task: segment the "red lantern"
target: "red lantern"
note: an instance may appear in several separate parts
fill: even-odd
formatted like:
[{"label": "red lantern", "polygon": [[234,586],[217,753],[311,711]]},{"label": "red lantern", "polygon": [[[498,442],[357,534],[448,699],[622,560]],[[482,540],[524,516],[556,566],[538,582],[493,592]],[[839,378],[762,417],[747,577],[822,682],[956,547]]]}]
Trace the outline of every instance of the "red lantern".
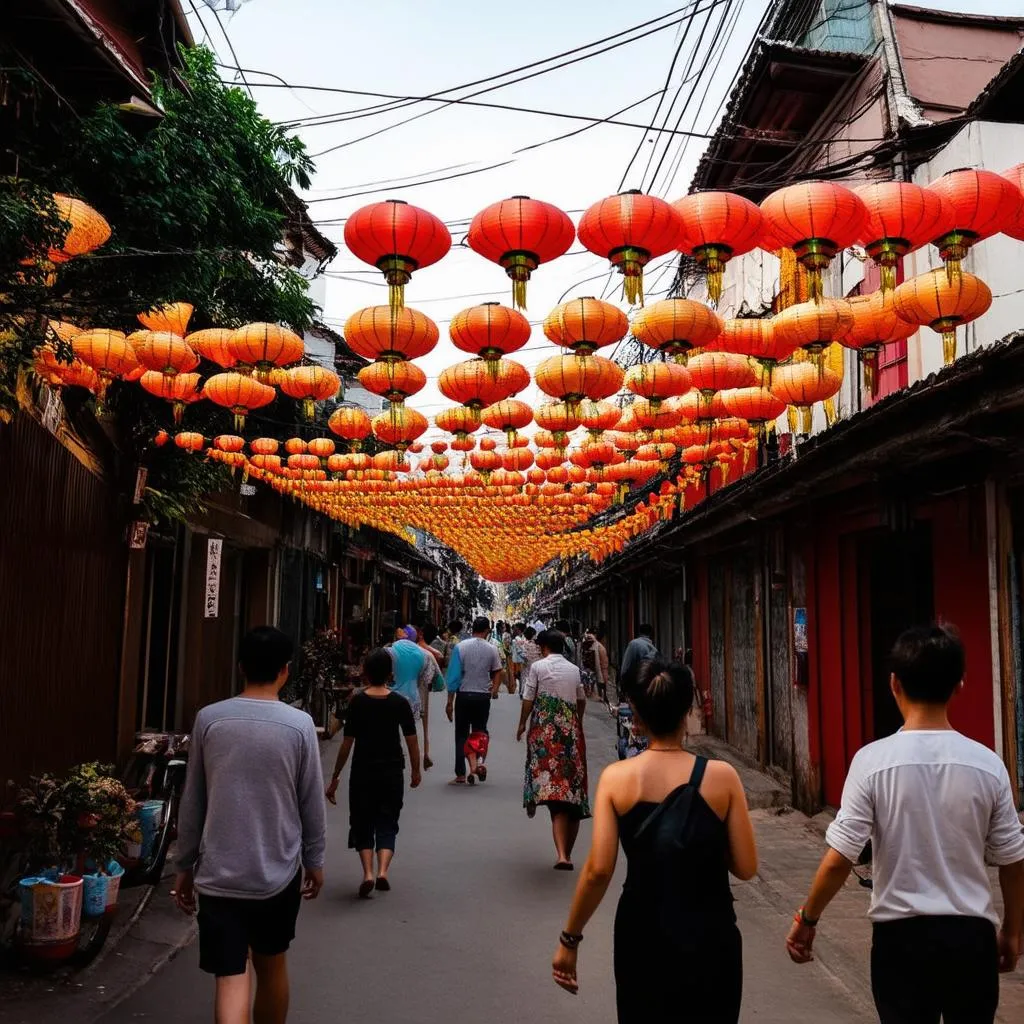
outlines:
[{"label": "red lantern", "polygon": [[354,452],[358,451],[362,441],[370,435],[372,429],[369,416],[363,409],[356,407],[343,407],[336,410],[328,420],[328,428],[338,436],[349,442],[350,451]]},{"label": "red lantern", "polygon": [[669,252],[676,247],[681,235],[681,217],[674,208],[663,200],[632,190],[602,200],[588,208],[580,220],[577,233],[580,241],[591,252],[608,258],[612,266],[623,275],[625,296],[632,305],[643,305],[643,270],[649,260]]},{"label": "red lantern", "polygon": [[524,316],[516,311],[494,302],[489,302],[458,312],[449,323],[449,334],[455,346],[461,350],[485,360],[491,369],[497,372],[498,362],[502,357],[520,349],[530,340],[531,326]]},{"label": "red lantern", "polygon": [[721,352],[706,352],[690,359],[687,366],[694,387],[706,398],[717,392],[752,386],[755,381],[753,371],[745,359],[733,354]]},{"label": "red lantern", "polygon": [[742,355],[754,358],[771,370],[778,362],[784,361],[794,354],[798,346],[796,341],[775,332],[772,318],[737,318],[722,320],[722,330],[711,346],[714,350]]},{"label": "red lantern", "polygon": [[916,332],[918,325],[904,320],[897,314],[891,294],[878,291],[865,296],[857,296],[847,300],[854,315],[852,326],[844,336],[838,339],[843,346],[857,351],[864,371],[864,382],[871,395],[877,395],[878,383],[878,359],[882,348],[887,344],[908,338]]},{"label": "red lantern", "polygon": [[725,409],[730,415],[746,421],[761,429],[770,428],[786,409],[786,403],[773,394],[770,389],[763,387],[747,387],[722,391],[721,402]]},{"label": "red lantern", "polygon": [[579,424],[586,428],[592,438],[596,440],[606,432],[615,428],[621,418],[621,409],[612,403],[605,401],[594,401],[588,399],[581,403],[579,417]]},{"label": "red lantern", "polygon": [[231,410],[235,418],[235,428],[240,432],[244,429],[245,419],[251,410],[262,407],[274,401],[276,393],[273,388],[263,384],[254,378],[233,372],[226,372],[212,376],[206,381],[203,391],[204,396],[215,403]]},{"label": "red lantern", "polygon": [[186,451],[195,452],[201,451],[205,442],[203,435],[195,432],[179,432],[174,436],[175,445],[180,448]]},{"label": "red lantern", "polygon": [[713,343],[722,330],[722,321],[716,313],[701,303],[685,299],[669,299],[657,302],[639,312],[633,320],[632,329],[634,336],[644,344],[680,362],[684,362],[691,350],[705,347]]},{"label": "red lantern", "polygon": [[171,402],[174,424],[180,424],[186,405],[198,401],[203,395],[203,386],[199,373],[180,373],[172,377],[148,370],[140,379],[139,383],[148,393]]},{"label": "red lantern", "polygon": [[387,200],[358,209],[345,223],[344,235],[346,246],[361,260],[380,269],[389,285],[389,304],[396,308],[404,306],[404,288],[414,271],[434,264],[446,255],[451,246],[451,236],[443,221],[426,211],[399,200]]},{"label": "red lantern", "polygon": [[723,271],[728,260],[757,248],[762,226],[763,216],[757,205],[737,195],[726,192],[710,191],[691,194],[672,204],[680,216],[681,226],[678,248],[695,259],[707,272],[708,296],[716,306],[721,297]]},{"label": "red lantern", "polygon": [[368,359],[387,362],[414,359],[431,353],[439,339],[439,332],[435,323],[423,313],[407,307],[374,306],[359,310],[348,319],[343,330],[346,342],[357,354]]},{"label": "red lantern", "polygon": [[487,426],[505,432],[510,446],[514,446],[517,436],[517,431],[529,425],[533,420],[533,410],[527,403],[513,399],[507,399],[482,409],[481,420]]},{"label": "red lantern", "polygon": [[[1015,220],[1008,226],[1003,228],[1004,233],[1018,240],[1024,240],[1024,203],[1021,208]],[[1024,194],[1024,162],[1003,172],[1003,177],[1005,177]]]},{"label": "red lantern", "polygon": [[267,384],[271,371],[276,367],[283,367],[298,362],[304,355],[303,339],[293,332],[277,324],[261,323],[248,324],[234,331],[228,344],[229,352],[241,365],[254,367],[257,379]]},{"label": "red lantern", "polygon": [[359,371],[357,377],[362,386],[372,393],[382,396],[394,404],[400,404],[408,397],[421,391],[426,385],[426,374],[411,361],[395,361],[393,362],[375,362]]},{"label": "red lantern", "polygon": [[839,341],[848,333],[853,324],[853,311],[846,300],[820,299],[816,302],[800,303],[787,307],[774,318],[773,334],[803,349],[809,354],[816,366],[821,367],[824,350],[834,342]]},{"label": "red lantern", "polygon": [[342,382],[337,374],[316,364],[291,368],[287,371],[280,385],[281,391],[288,396],[302,402],[302,412],[305,420],[312,420],[315,413],[315,402],[336,398]]},{"label": "red lantern", "polygon": [[579,406],[586,397],[596,400],[612,397],[620,388],[624,377],[623,369],[610,360],[597,356],[556,356],[543,361],[535,370],[535,380],[541,391],[566,403],[571,411],[578,416]]},{"label": "red lantern", "polygon": [[629,330],[629,321],[625,314],[613,305],[590,296],[568,301],[555,307],[544,321],[543,330],[548,339],[560,346],[571,349],[578,355],[593,354],[598,348],[613,344],[623,338]]},{"label": "red lantern", "polygon": [[842,378],[826,367],[819,369],[809,362],[799,362],[778,367],[774,375],[771,390],[776,397],[801,411],[803,422],[803,433],[810,433],[812,408],[815,403],[834,397],[841,389]]},{"label": "red lantern", "polygon": [[861,234],[867,215],[864,203],[856,193],[833,182],[811,181],[788,186],[771,193],[760,205],[766,219],[764,244],[791,248],[799,261],[808,271],[810,293],[815,299],[822,296],[822,272],[838,252],[854,243]]},{"label": "red lantern", "polygon": [[540,264],[562,256],[571,246],[576,234],[572,222],[565,213],[553,205],[523,196],[515,196],[487,207],[473,218],[467,237],[469,247],[486,258],[502,266],[513,283],[513,305],[520,309],[526,309],[526,283]]},{"label": "red lantern", "polygon": [[671,362],[652,362],[638,364],[627,370],[624,381],[625,387],[640,397],[650,400],[652,405],[656,407],[665,399],[685,394],[692,386],[691,376],[686,367],[680,364]]},{"label": "red lantern", "polygon": [[406,406],[375,416],[372,422],[374,435],[381,441],[392,445],[400,451],[404,451],[407,447],[427,430],[429,425],[425,417],[417,411]]},{"label": "red lantern", "polygon": [[529,373],[519,363],[505,359],[499,360],[497,373],[481,358],[461,362],[443,370],[438,379],[438,387],[443,395],[472,409],[479,415],[480,410],[510,397],[524,390],[529,385]]}]

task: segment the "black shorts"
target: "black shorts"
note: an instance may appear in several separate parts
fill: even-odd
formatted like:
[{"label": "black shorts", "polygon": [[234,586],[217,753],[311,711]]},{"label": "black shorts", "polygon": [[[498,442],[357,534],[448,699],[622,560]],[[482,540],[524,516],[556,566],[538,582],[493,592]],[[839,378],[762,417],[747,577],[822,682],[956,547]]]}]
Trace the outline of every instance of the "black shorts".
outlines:
[{"label": "black shorts", "polygon": [[200,968],[205,972],[220,977],[245,974],[250,949],[255,955],[272,956],[285,953],[293,940],[301,901],[302,874],[301,869],[286,888],[274,896],[264,899],[227,898],[200,894],[198,917],[200,945]]}]

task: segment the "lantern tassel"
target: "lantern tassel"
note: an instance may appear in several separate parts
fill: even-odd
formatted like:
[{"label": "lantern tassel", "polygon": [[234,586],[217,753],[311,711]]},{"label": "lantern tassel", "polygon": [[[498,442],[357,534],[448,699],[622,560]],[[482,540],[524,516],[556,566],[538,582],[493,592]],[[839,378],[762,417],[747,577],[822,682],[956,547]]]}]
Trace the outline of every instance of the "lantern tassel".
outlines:
[{"label": "lantern tassel", "polygon": [[827,426],[830,427],[834,425],[838,417],[836,404],[834,398],[829,398],[822,403],[826,419]]},{"label": "lantern tassel", "polygon": [[302,400],[302,414],[305,420],[312,421],[315,414],[315,404],[313,398],[306,398]]},{"label": "lantern tassel", "polygon": [[246,416],[245,412],[236,410],[234,413],[234,428],[236,433],[242,433],[244,430],[246,420]]},{"label": "lantern tassel", "polygon": [[822,299],[824,292],[822,272],[820,267],[813,267],[808,270],[808,288],[810,297],[812,301],[817,302]]},{"label": "lantern tassel", "polygon": [[947,366],[952,364],[956,358],[956,354],[957,342],[955,328],[951,328],[942,332],[944,362]]},{"label": "lantern tassel", "polygon": [[810,405],[800,408],[801,418],[801,434],[808,435],[811,433],[813,425],[813,409]]},{"label": "lantern tassel", "polygon": [[872,398],[877,398],[879,389],[878,356],[878,351],[873,349],[869,351],[865,350],[861,355],[861,360],[863,368],[865,387]]},{"label": "lantern tassel", "polygon": [[179,425],[182,423],[185,404],[179,401],[175,401],[172,406],[173,421],[175,425]]},{"label": "lantern tassel", "polygon": [[527,282],[526,280],[513,279],[512,286],[512,298],[514,308],[521,310],[526,310]]},{"label": "lantern tassel", "polygon": [[629,304],[633,306],[644,306],[643,280],[642,271],[638,274],[629,273],[629,270],[624,268],[624,295]]},{"label": "lantern tassel", "polygon": [[947,281],[950,286],[954,286],[960,281],[962,273],[962,260],[959,258],[948,258],[945,262]]},{"label": "lantern tassel", "polygon": [[389,304],[392,309],[399,309],[404,307],[404,283],[389,283]]},{"label": "lantern tassel", "polygon": [[880,287],[882,292],[886,293],[895,289],[896,283],[896,266],[887,262],[880,264]]}]

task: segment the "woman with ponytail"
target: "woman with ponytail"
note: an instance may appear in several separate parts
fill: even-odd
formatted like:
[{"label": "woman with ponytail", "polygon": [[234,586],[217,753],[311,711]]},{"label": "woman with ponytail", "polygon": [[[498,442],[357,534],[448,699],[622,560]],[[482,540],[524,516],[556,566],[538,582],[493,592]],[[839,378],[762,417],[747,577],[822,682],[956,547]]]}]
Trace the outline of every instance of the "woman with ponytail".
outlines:
[{"label": "woman with ponytail", "polygon": [[[746,881],[757,872],[757,851],[741,780],[729,764],[692,755],[683,748],[686,719],[692,705],[695,690],[692,671],[677,662],[647,661],[628,695],[635,717],[650,739],[646,752],[608,767],[602,775],[595,798],[592,844],[553,963],[554,981],[572,994],[578,992],[577,957],[584,929],[604,897],[614,872],[620,840],[629,866],[616,917],[614,964],[619,1024],[644,1024],[690,1020],[704,1024],[737,1024],[742,994],[742,953],[728,874]],[[682,985],[680,970],[699,983]]]}]

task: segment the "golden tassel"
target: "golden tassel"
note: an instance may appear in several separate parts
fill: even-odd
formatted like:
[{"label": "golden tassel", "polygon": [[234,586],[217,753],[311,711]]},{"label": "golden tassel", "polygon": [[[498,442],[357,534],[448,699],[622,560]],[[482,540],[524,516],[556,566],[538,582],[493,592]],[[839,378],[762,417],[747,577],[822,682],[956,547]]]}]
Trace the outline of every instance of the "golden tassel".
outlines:
[{"label": "golden tassel", "polygon": [[883,294],[895,289],[896,285],[896,268],[894,264],[886,262],[879,265],[880,269],[880,288]]},{"label": "golden tassel", "polygon": [[957,341],[955,327],[942,331],[943,352],[945,365],[950,365],[956,360],[956,355]]},{"label": "golden tassel", "polygon": [[787,409],[787,420],[790,434],[796,434],[798,430],[798,418],[797,409],[790,405]]},{"label": "golden tassel", "polygon": [[837,411],[834,398],[828,398],[823,403],[823,407],[826,419],[827,427],[833,426],[837,418]]},{"label": "golden tassel", "polygon": [[527,283],[526,279],[521,280],[513,279],[512,295],[514,307],[521,310],[526,310]]},{"label": "golden tassel", "polygon": [[960,281],[962,272],[962,262],[960,258],[950,258],[945,261],[945,265],[947,281],[950,286],[953,286]]},{"label": "golden tassel", "polygon": [[802,433],[807,436],[811,433],[813,425],[813,408],[810,406],[805,406],[800,409],[802,424]]},{"label": "golden tassel", "polygon": [[624,293],[626,298],[630,305],[637,306],[635,305],[644,306],[643,278],[642,271],[638,274],[630,274],[627,269],[624,273]]},{"label": "golden tassel", "polygon": [[404,307],[404,283],[389,283],[389,304],[392,309],[399,309]]}]

